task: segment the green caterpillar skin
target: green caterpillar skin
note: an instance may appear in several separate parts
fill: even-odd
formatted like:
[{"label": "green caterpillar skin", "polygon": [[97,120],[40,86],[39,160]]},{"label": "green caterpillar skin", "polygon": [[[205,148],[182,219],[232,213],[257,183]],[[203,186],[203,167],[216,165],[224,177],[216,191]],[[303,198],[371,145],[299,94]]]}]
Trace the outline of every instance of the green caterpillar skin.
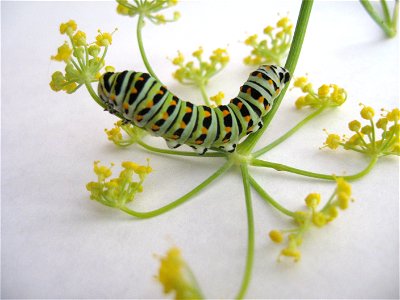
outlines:
[{"label": "green caterpillar skin", "polygon": [[134,71],[108,72],[101,76],[98,87],[98,94],[110,113],[118,112],[124,117],[126,121],[146,130],[153,135],[163,137],[170,148],[176,148],[183,144],[189,145],[198,153],[203,154],[210,148],[218,148],[230,152],[234,151],[238,142],[247,135],[258,130],[262,125],[262,118],[271,108],[274,101],[290,78],[288,71],[281,67],[272,65],[263,65],[249,75],[248,79],[240,89],[238,96],[232,99],[228,105],[221,105],[217,107],[210,107],[202,105],[195,105],[190,102],[184,101],[168,91],[166,87],[148,74]]}]

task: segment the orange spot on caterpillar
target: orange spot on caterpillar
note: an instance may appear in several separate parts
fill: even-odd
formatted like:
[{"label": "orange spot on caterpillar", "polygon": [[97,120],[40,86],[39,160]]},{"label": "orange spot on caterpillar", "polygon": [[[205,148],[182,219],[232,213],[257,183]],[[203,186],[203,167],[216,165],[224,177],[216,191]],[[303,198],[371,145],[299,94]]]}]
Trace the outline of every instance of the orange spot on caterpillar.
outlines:
[{"label": "orange spot on caterpillar", "polygon": [[251,88],[249,88],[251,87],[247,88],[246,92],[247,94],[251,94]]},{"label": "orange spot on caterpillar", "polygon": [[260,72],[259,74],[258,72],[257,77],[262,78],[262,74]]},{"label": "orange spot on caterpillar", "polygon": [[186,113],[191,113],[192,112],[192,108],[190,107],[186,107]]},{"label": "orange spot on caterpillar", "polygon": [[172,106],[176,106],[177,104],[178,103],[174,100],[172,100],[170,104]]},{"label": "orange spot on caterpillar", "polygon": [[143,116],[142,115],[138,115],[134,118],[138,121],[139,121],[143,120]]},{"label": "orange spot on caterpillar", "polygon": [[245,122],[249,122],[251,119],[250,115],[246,116],[243,118],[247,121]]},{"label": "orange spot on caterpillar", "polygon": [[142,77],[140,77],[136,80],[139,81],[143,81],[145,79]]},{"label": "orange spot on caterpillar", "polygon": [[229,110],[225,110],[222,112],[224,117],[230,114]]},{"label": "orange spot on caterpillar", "polygon": [[264,101],[264,97],[262,96],[261,95],[258,99],[259,104],[260,103],[263,103]]},{"label": "orange spot on caterpillar", "polygon": [[204,143],[204,142],[200,140],[196,140],[195,143],[195,144],[200,145]]},{"label": "orange spot on caterpillar", "polygon": [[186,123],[182,121],[180,125],[180,128],[186,128]]},{"label": "orange spot on caterpillar", "polygon": [[268,83],[271,85],[273,85],[273,81],[270,79],[269,78]]},{"label": "orange spot on caterpillar", "polygon": [[166,112],[164,113],[162,118],[166,120],[169,116],[170,115]]},{"label": "orange spot on caterpillar", "polygon": [[129,109],[129,104],[127,103],[123,103],[123,107],[126,111],[127,110]]},{"label": "orange spot on caterpillar", "polygon": [[152,125],[151,129],[154,131],[156,131],[160,129],[160,127],[156,125]]},{"label": "orange spot on caterpillar", "polygon": [[225,127],[225,132],[229,133],[230,131],[231,133],[231,127]]},{"label": "orange spot on caterpillar", "polygon": [[205,134],[207,134],[208,130],[207,128],[203,127],[202,129],[202,133]]},{"label": "orange spot on caterpillar", "polygon": [[237,105],[237,106],[239,109],[240,110],[242,108],[243,104],[242,102],[238,102]]},{"label": "orange spot on caterpillar", "polygon": [[149,101],[146,106],[147,108],[151,108],[154,104],[154,102],[153,101]]},{"label": "orange spot on caterpillar", "polygon": [[277,94],[281,91],[280,90],[278,87],[275,92],[277,96]]},{"label": "orange spot on caterpillar", "polygon": [[137,89],[134,87],[132,87],[131,90],[131,94],[136,94],[137,93]]},{"label": "orange spot on caterpillar", "polygon": [[205,118],[207,118],[211,116],[211,113],[208,111],[204,111]]}]

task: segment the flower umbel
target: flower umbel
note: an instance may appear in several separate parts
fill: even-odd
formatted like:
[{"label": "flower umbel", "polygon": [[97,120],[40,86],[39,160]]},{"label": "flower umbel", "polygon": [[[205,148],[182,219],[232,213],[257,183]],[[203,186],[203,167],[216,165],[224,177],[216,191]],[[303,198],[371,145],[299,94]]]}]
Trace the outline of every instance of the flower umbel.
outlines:
[{"label": "flower umbel", "polygon": [[251,54],[244,59],[244,63],[248,65],[273,64],[281,65],[283,60],[287,55],[289,50],[293,34],[293,25],[288,17],[283,17],[276,23],[276,27],[268,26],[264,29],[263,33],[266,36],[264,40],[258,41],[258,35],[256,34],[250,36],[243,42],[252,48]]},{"label": "flower umbel", "polygon": [[270,231],[269,236],[272,241],[276,243],[280,243],[284,241],[284,235],[287,234],[287,246],[281,250],[278,260],[282,257],[291,257],[297,263],[301,257],[301,253],[299,249],[302,243],[304,234],[313,227],[319,228],[324,226],[335,219],[338,215],[338,208],[342,210],[347,209],[351,198],[351,185],[342,178],[337,178],[336,182],[337,184],[336,189],[322,209],[318,210],[321,198],[320,194],[316,193],[311,193],[305,198],[305,202],[308,209],[307,211],[299,211],[295,213],[294,221],[295,221],[298,227],[287,230],[274,230]]},{"label": "flower umbel", "polygon": [[219,48],[214,50],[210,56],[208,61],[203,59],[203,50],[200,46],[197,50],[192,53],[192,55],[195,59],[195,61],[190,61],[185,63],[185,59],[182,53],[178,51],[178,55],[171,62],[179,68],[173,73],[173,77],[181,83],[188,85],[203,86],[207,84],[210,78],[214,76],[219,72],[226,66],[229,61],[229,57],[226,49]]},{"label": "flower umbel", "polygon": [[[116,145],[121,147],[125,147],[136,143],[144,137],[147,133],[146,131],[130,123],[125,124],[121,121],[119,121],[114,124],[115,127],[111,129],[105,129],[105,133],[107,134],[108,140],[112,141]],[[129,136],[126,138],[124,138],[121,132],[121,130],[125,132]]]},{"label": "flower umbel", "polygon": [[376,121],[374,121],[375,112],[373,108],[360,103],[361,106],[360,117],[368,122],[365,126],[358,120],[353,120],[349,122],[348,127],[353,133],[350,137],[344,136],[341,138],[336,134],[329,134],[325,142],[324,146],[334,149],[338,148],[339,146],[347,150],[351,150],[373,156],[400,155],[400,134],[399,127],[400,111],[397,107],[390,111],[382,110],[381,118]]},{"label": "flower umbel", "polygon": [[133,17],[137,15],[141,15],[148,19],[155,24],[164,24],[168,22],[172,22],[178,20],[180,16],[179,12],[175,11],[172,18],[167,18],[163,15],[158,13],[160,11],[171,7],[176,5],[178,1],[176,0],[149,0],[139,1],[135,0],[131,2],[127,0],[117,0],[118,5],[117,8],[117,12],[122,15]]},{"label": "flower umbel", "polygon": [[304,107],[318,108],[325,107],[336,107],[342,105],[346,101],[347,97],[346,91],[342,88],[335,84],[322,84],[315,93],[312,83],[310,83],[306,77],[298,77],[294,82],[294,87],[302,90],[305,95],[301,96],[296,100],[295,104],[297,109],[300,109]]},{"label": "flower umbel", "polygon": [[164,286],[164,294],[175,293],[175,299],[203,299],[203,297],[192,272],[186,262],[182,259],[180,248],[174,247],[169,249],[165,256],[160,258],[160,266],[158,274],[155,278]]},{"label": "flower umbel", "polygon": [[66,23],[62,23],[60,26],[60,33],[65,35],[69,38],[69,42],[65,41],[64,44],[59,47],[56,55],[50,57],[51,59],[66,62],[65,73],[58,71],[52,74],[52,79],[50,83],[51,89],[55,91],[64,91],[68,93],[73,93],[80,87],[85,84],[88,85],[93,82],[97,82],[100,76],[100,72],[105,65],[105,57],[108,47],[112,42],[112,33],[101,33],[99,30],[99,34],[96,38],[96,43],[88,43],[86,39],[86,33],[77,29],[77,25],[75,21],[71,20]]},{"label": "flower umbel", "polygon": [[[99,180],[90,182],[85,186],[90,193],[90,198],[104,205],[116,208],[124,207],[126,204],[132,201],[137,193],[143,191],[142,185],[146,177],[152,170],[148,163],[147,166],[142,166],[132,162],[123,162],[121,165],[123,168],[118,177],[113,178],[108,181],[106,179],[112,176],[111,168],[113,164],[109,167],[99,165],[100,161],[94,161],[94,171]],[[133,181],[134,174],[138,175],[140,181]]]}]

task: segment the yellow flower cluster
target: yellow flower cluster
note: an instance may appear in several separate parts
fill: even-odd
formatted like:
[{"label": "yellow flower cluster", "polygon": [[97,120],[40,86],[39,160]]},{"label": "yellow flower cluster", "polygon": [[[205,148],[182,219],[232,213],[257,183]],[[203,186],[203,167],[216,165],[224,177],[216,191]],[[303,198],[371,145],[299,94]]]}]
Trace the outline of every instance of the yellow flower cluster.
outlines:
[{"label": "yellow flower cluster", "polygon": [[179,12],[175,11],[172,18],[167,18],[163,15],[158,13],[160,11],[176,5],[179,2],[176,0],[154,0],[132,1],[132,3],[127,0],[117,0],[117,13],[127,16],[134,17],[137,15],[141,15],[148,19],[155,24],[164,24],[168,22],[172,22],[178,20],[180,16]]},{"label": "yellow flower cluster", "polygon": [[[142,185],[146,177],[152,170],[148,163],[146,167],[135,163],[126,161],[121,164],[123,168],[118,177],[112,179],[108,181],[105,180],[112,175],[111,167],[114,165],[112,163],[110,168],[99,164],[99,161],[94,161],[94,172],[99,180],[90,182],[85,186],[90,193],[90,198],[104,205],[117,208],[121,208],[127,203],[131,202],[134,198],[136,193],[144,191]],[[135,174],[139,175],[139,181],[135,182],[133,180],[133,175]]]},{"label": "yellow flower cluster", "polygon": [[298,77],[294,82],[294,87],[301,89],[303,93],[306,93],[306,95],[301,96],[296,100],[295,105],[298,110],[304,107],[318,108],[325,107],[334,107],[342,105],[346,101],[347,97],[346,91],[335,84],[329,84],[331,85],[324,84],[319,87],[317,92],[314,91],[312,83],[310,83],[306,77]]},{"label": "yellow flower cluster", "polygon": [[162,284],[164,289],[164,293],[167,294],[174,292],[175,294],[175,299],[203,299],[203,298],[192,273],[189,267],[186,262],[182,259],[180,248],[174,247],[169,249],[165,256],[160,258],[160,262],[161,262],[158,274],[156,277],[158,281]]},{"label": "yellow flower cluster", "polygon": [[265,27],[263,32],[266,37],[264,40],[258,41],[258,35],[256,34],[250,36],[243,42],[248,46],[252,47],[251,54],[244,58],[244,63],[248,65],[275,64],[281,65],[283,60],[287,55],[289,50],[293,34],[293,25],[288,17],[283,17],[276,23],[276,27],[269,26]]},{"label": "yellow flower cluster", "polygon": [[348,129],[354,133],[350,137],[344,136],[341,138],[336,134],[329,134],[323,146],[332,149],[336,149],[340,146],[347,150],[351,150],[373,156],[400,155],[400,128],[399,123],[400,115],[400,111],[397,107],[390,111],[382,110],[381,118],[374,122],[375,110],[371,107],[361,104],[362,108],[360,112],[361,118],[367,121],[367,125],[362,125],[359,120],[353,120],[348,123]]},{"label": "yellow flower cluster", "polygon": [[[114,124],[114,128],[110,129],[104,129],[107,136],[108,140],[112,141],[116,145],[121,147],[125,147],[136,143],[144,137],[147,133],[146,131],[130,123],[125,124],[121,121],[118,121]],[[128,136],[127,138],[123,138],[121,130],[125,132]]]},{"label": "yellow flower cluster", "polygon": [[173,73],[173,77],[181,83],[186,84],[199,86],[203,86],[207,84],[208,80],[222,70],[226,66],[229,61],[229,56],[226,49],[219,48],[214,50],[210,56],[209,61],[203,60],[203,50],[201,46],[197,50],[192,53],[192,55],[196,60],[196,64],[193,60],[185,63],[185,59],[182,53],[178,50],[178,55],[171,62],[179,68]]},{"label": "yellow flower cluster", "polygon": [[[73,93],[82,85],[97,81],[100,76],[100,72],[105,64],[104,59],[108,47],[112,42],[112,33],[101,33],[99,30],[99,34],[96,38],[96,43],[88,43],[86,39],[86,33],[77,29],[78,27],[75,21],[71,20],[60,25],[60,33],[68,36],[69,42],[65,41],[64,44],[59,47],[56,54],[50,58],[57,61],[62,61],[66,63],[65,72],[57,71],[52,74],[52,79],[50,83],[51,89],[55,91],[64,91],[68,93]],[[101,47],[103,47],[103,53],[100,57]]]},{"label": "yellow flower cluster", "polygon": [[285,239],[285,235],[287,235],[287,246],[281,250],[279,258],[284,257],[290,257],[296,262],[301,259],[301,252],[299,249],[302,243],[304,234],[312,227],[320,228],[332,221],[338,216],[338,208],[343,210],[347,209],[350,201],[352,192],[351,185],[342,178],[338,178],[336,181],[337,185],[335,191],[322,209],[318,210],[318,207],[321,201],[321,196],[317,193],[310,193],[305,199],[305,203],[308,209],[307,211],[297,211],[294,218],[297,224],[296,228],[288,230],[274,230],[270,231],[269,236],[272,241],[276,243],[282,243]]},{"label": "yellow flower cluster", "polygon": [[225,96],[223,92],[221,91],[219,92],[215,95],[210,97],[210,100],[214,102],[216,106],[222,105],[222,100],[223,100]]}]

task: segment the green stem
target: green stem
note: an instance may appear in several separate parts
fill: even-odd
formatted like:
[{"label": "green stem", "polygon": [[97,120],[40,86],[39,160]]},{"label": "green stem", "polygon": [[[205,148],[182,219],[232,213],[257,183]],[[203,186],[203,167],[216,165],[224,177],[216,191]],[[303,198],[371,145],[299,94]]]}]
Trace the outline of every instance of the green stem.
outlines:
[{"label": "green stem", "polygon": [[142,29],[144,25],[144,15],[140,14],[138,19],[137,30],[137,39],[140,52],[142,59],[145,65],[147,70],[151,76],[155,78],[157,81],[161,82],[158,78],[150,65],[149,61],[148,60],[144,49],[142,35]]},{"label": "green stem", "polygon": [[285,208],[272,198],[259,184],[255,181],[253,177],[249,176],[251,177],[249,177],[251,186],[252,186],[265,201],[271,205],[276,209],[282,213],[290,217],[295,218],[295,213]]},{"label": "green stem", "polygon": [[253,153],[253,157],[258,157],[263,154],[269,151],[283,142],[291,136],[298,130],[308,122],[315,117],[321,113],[325,108],[326,107],[320,107],[319,109],[310,114],[291,129],[283,135],[268,145],[261,149]]},{"label": "green stem", "polygon": [[210,106],[211,104],[209,100],[208,95],[207,95],[204,83],[201,83],[197,84],[197,85],[200,90],[203,100],[205,104],[205,105]]},{"label": "green stem", "polygon": [[391,23],[391,19],[389,11],[386,0],[380,0],[381,5],[385,20],[389,25]]},{"label": "green stem", "polygon": [[341,175],[330,175],[312,172],[307,171],[291,167],[286,165],[265,161],[253,158],[250,162],[251,166],[261,167],[265,167],[274,169],[278,171],[283,171],[292,173],[304,176],[309,177],[328,180],[334,180],[338,177],[341,177],[347,180],[356,180],[364,176],[369,173],[376,163],[378,159],[377,155],[372,156],[371,160],[365,169],[358,173],[351,175],[339,176]]},{"label": "green stem", "polygon": [[86,82],[85,81],[85,85],[90,95],[95,101],[98,104],[105,109],[106,107],[106,105],[104,103],[99,97],[93,89],[93,88],[91,84],[92,83]]},{"label": "green stem", "polygon": [[[396,28],[393,28],[387,25],[391,25],[391,23],[386,24],[377,13],[376,11],[371,4],[369,0],[360,0],[360,2],[363,6],[372,19],[378,24],[389,38],[395,37],[396,33]],[[396,7],[395,5],[395,9],[396,11]]]},{"label": "green stem", "polygon": [[246,293],[248,286],[250,282],[253,264],[254,256],[254,221],[252,205],[252,201],[250,189],[248,168],[246,164],[242,164],[241,168],[244,188],[246,204],[247,213],[248,233],[248,241],[246,261],[245,270],[240,289],[235,299],[243,299]]},{"label": "green stem", "polygon": [[[285,66],[289,73],[293,75],[299,58],[304,39],[306,33],[307,27],[313,4],[313,0],[303,0],[300,10],[292,43]],[[249,154],[263,134],[268,127],[272,119],[279,107],[286,92],[288,88],[289,84],[286,84],[285,88],[281,92],[281,93],[277,99],[275,99],[274,104],[270,112],[264,116],[262,121],[264,125],[261,129],[254,133],[248,136],[246,140],[238,146],[238,151],[243,154]]]},{"label": "green stem", "polygon": [[125,206],[118,208],[121,210],[137,218],[151,218],[160,215],[169,211],[184,203],[194,196],[207,186],[222,174],[228,170],[232,166],[232,162],[227,162],[214,173],[204,181],[192,190],[183,196],[174,201],[169,204],[162,207],[158,209],[147,212],[138,212],[131,209]]},{"label": "green stem", "polygon": [[184,156],[199,157],[226,157],[226,154],[218,152],[209,152],[202,155],[200,155],[194,152],[181,151],[177,151],[165,149],[163,149],[151,146],[140,140],[138,140],[137,143],[144,148],[150,151],[163,154],[176,155]]}]

